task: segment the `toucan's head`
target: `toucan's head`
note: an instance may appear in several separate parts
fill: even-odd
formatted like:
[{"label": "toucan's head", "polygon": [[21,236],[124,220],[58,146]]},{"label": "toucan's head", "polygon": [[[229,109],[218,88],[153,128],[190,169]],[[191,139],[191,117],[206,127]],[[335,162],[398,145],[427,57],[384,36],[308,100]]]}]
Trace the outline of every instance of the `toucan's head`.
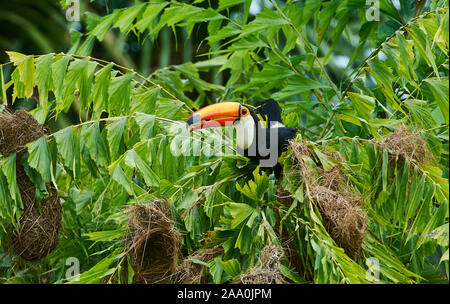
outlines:
[{"label": "toucan's head", "polygon": [[195,112],[188,118],[187,123],[191,132],[197,129],[215,127],[234,126],[236,130],[236,143],[240,148],[245,149],[249,147],[255,138],[256,130],[257,116],[252,109],[237,102],[225,102],[221,103],[210,105],[200,109]]}]

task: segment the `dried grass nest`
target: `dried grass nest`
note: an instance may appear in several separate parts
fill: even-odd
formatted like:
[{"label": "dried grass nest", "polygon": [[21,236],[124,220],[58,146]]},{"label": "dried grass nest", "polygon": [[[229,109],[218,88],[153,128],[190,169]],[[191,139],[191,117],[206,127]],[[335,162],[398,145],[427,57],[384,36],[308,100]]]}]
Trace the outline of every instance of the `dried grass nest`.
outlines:
[{"label": "dried grass nest", "polygon": [[45,257],[57,247],[59,236],[59,230],[61,226],[62,210],[59,197],[55,187],[50,183],[45,184],[49,195],[40,202],[40,209],[36,200],[36,188],[26,174],[23,167],[20,163],[20,158],[26,151],[25,147],[27,143],[34,141],[48,133],[27,111],[19,110],[11,114],[7,112],[0,113],[0,152],[5,158],[16,151],[16,177],[22,201],[24,207],[24,211],[19,220],[18,228],[11,228],[11,233],[9,237],[10,246],[17,255],[26,260],[31,261],[37,261]]},{"label": "dried grass nest", "polygon": [[203,284],[207,283],[207,277],[205,271],[205,266],[197,262],[198,261],[204,262],[206,263],[218,256],[222,255],[224,252],[223,248],[217,247],[219,248],[204,248],[197,251],[187,257],[183,260],[182,264],[177,267],[176,274],[175,283],[188,284]]},{"label": "dried grass nest", "polygon": [[413,160],[419,163],[432,163],[433,159],[433,155],[427,148],[425,142],[421,138],[419,134],[410,132],[405,125],[400,125],[395,131],[391,133],[385,138],[378,143],[379,150],[381,151],[386,148],[388,149],[391,158],[399,158],[404,161],[406,159]]},{"label": "dried grass nest", "polygon": [[40,138],[42,136],[46,134],[45,129],[34,118],[31,114],[24,110],[19,110],[11,114],[7,112],[0,113],[0,154],[6,157],[12,153],[17,152],[21,155],[25,152],[25,145]]},{"label": "dried grass nest", "polygon": [[354,260],[358,259],[360,253],[366,227],[365,220],[365,214],[360,205],[360,198],[352,193],[344,193],[332,190],[323,186],[313,186],[309,189],[314,201],[319,207],[324,219],[324,227],[339,246],[343,248],[348,256]]},{"label": "dried grass nest", "polygon": [[[305,141],[291,141],[290,146],[292,150],[293,167],[292,168],[293,174],[301,176],[302,180],[308,184],[310,196],[318,207],[324,219],[324,226],[337,245],[343,248],[348,256],[356,261],[359,257],[366,228],[365,219],[365,213],[361,206],[363,201],[360,196],[350,191],[348,177],[341,173],[341,166],[337,165],[328,171],[318,165],[319,178],[316,172],[304,164],[303,156],[313,156]],[[326,154],[342,162],[342,158],[338,152],[323,150],[321,152]]]},{"label": "dried grass nest", "polygon": [[284,256],[282,249],[274,245],[267,245],[262,249],[256,266],[248,269],[245,273],[240,275],[240,282],[243,284],[283,284],[287,282],[282,275],[279,270],[279,266],[281,265],[281,261]]},{"label": "dried grass nest", "polygon": [[163,199],[158,199],[151,203],[131,205],[128,211],[128,232],[125,239],[126,245],[126,252],[130,258],[130,263],[134,272],[134,283],[141,283],[145,284],[156,283],[168,283],[176,271],[178,258],[180,249],[180,236],[171,219],[171,210],[167,201]]}]

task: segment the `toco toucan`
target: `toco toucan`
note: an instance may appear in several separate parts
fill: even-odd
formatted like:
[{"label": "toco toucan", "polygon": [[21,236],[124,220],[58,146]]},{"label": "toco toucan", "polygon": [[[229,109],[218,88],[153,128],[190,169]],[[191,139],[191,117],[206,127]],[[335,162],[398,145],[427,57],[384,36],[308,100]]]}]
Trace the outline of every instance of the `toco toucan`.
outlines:
[{"label": "toco toucan", "polygon": [[[249,158],[253,161],[257,161],[262,169],[267,168],[273,169],[277,179],[280,175],[281,171],[281,166],[278,162],[278,158],[285,149],[289,143],[288,141],[296,136],[297,130],[298,129],[284,126],[281,119],[281,110],[277,102],[271,98],[256,105],[254,109],[236,102],[226,102],[210,105],[200,109],[193,113],[187,120],[187,124],[191,132],[197,129],[224,126],[233,126],[236,131],[236,138],[237,152],[242,155]],[[264,119],[264,121],[260,120],[259,115]]]}]

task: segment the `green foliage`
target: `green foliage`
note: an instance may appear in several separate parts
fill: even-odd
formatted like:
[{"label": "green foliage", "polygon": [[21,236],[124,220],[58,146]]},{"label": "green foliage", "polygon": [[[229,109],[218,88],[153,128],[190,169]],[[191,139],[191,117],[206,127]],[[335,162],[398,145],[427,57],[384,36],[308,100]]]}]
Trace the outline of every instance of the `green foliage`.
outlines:
[{"label": "green foliage", "polygon": [[[189,253],[202,248],[222,246],[225,254],[208,262],[208,282],[222,283],[232,280],[256,264],[260,250],[266,245],[282,245],[279,232],[288,232],[303,270],[295,272],[286,258],[278,270],[295,283],[371,283],[369,257],[379,260],[380,283],[448,282],[448,99],[448,5],[434,0],[427,9],[403,0],[399,11],[388,1],[380,1],[382,23],[366,21],[366,1],[273,1],[254,17],[249,16],[250,1],[221,1],[214,7],[200,1],[189,4],[176,1],[149,1],[114,10],[105,16],[86,14],[87,33],[80,36],[69,53],[51,53],[41,56],[7,52],[14,67],[7,84],[0,65],[0,101],[7,101],[6,91],[11,88],[13,101],[32,98],[34,87],[39,91],[39,105],[31,112],[41,124],[77,105],[81,122],[29,143],[23,159],[44,182],[53,182],[64,202],[63,226],[58,247],[45,261],[51,282],[66,282],[64,261],[69,256],[79,258],[82,272],[77,283],[97,283],[117,277],[120,283],[132,283],[133,271],[128,262],[121,240],[126,230],[126,206],[162,197],[168,199],[174,212],[176,227],[183,232],[183,245]],[[349,189],[363,197],[368,223],[360,260],[353,261],[327,232],[319,209],[312,202],[308,183],[289,174],[294,165],[289,150],[282,158],[285,175],[281,185],[293,195],[292,205],[286,207],[275,199],[278,183],[242,156],[209,156],[207,144],[200,155],[174,153],[175,148],[180,148],[178,140],[189,135],[177,128],[198,107],[217,101],[232,100],[250,104],[268,97],[282,102],[284,122],[301,130],[299,138],[308,142],[314,157],[305,161],[316,171],[318,164],[327,171],[339,164],[349,177]],[[162,68],[145,77],[130,68],[89,56],[95,43],[101,43],[110,29],[154,41],[163,28],[184,28],[190,37],[203,22],[207,23],[208,34],[204,41],[210,47],[202,60]],[[23,209],[15,176],[16,154],[0,158],[0,253],[4,252],[7,225],[16,223]],[[376,144],[402,124],[407,125],[425,141],[434,158],[430,164],[393,155]],[[331,64],[340,43],[350,44],[357,39],[348,65],[333,76]],[[224,86],[205,81],[202,73],[218,70],[230,73]],[[0,281],[29,280],[18,271],[4,271],[0,269]],[[194,142],[220,136],[212,131],[205,130],[193,135]],[[358,68],[351,69],[369,43],[374,49]],[[356,31],[347,25],[350,18],[357,18],[361,24]],[[341,161],[329,156],[322,149],[341,153]],[[237,7],[244,9],[242,15],[229,13]],[[6,262],[10,268],[18,262],[12,259]],[[122,273],[126,267],[128,275],[125,279]],[[347,37],[354,31],[357,37]],[[232,138],[224,144],[231,146]]]}]

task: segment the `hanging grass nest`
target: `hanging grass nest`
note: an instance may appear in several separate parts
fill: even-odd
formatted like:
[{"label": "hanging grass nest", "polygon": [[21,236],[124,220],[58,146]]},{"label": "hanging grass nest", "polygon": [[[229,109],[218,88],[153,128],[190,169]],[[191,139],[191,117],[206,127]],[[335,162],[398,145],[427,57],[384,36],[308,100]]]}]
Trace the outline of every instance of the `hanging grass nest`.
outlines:
[{"label": "hanging grass nest", "polygon": [[127,246],[126,251],[130,258],[130,262],[134,272],[134,282],[147,284],[152,283],[167,283],[176,270],[180,244],[180,236],[171,219],[171,210],[166,200],[162,199],[157,199],[153,203],[145,204],[137,204],[130,207],[128,214],[128,232],[126,238],[126,242]]},{"label": "hanging grass nest", "polygon": [[283,284],[287,282],[282,275],[279,270],[280,264],[281,266],[281,261],[284,255],[282,249],[276,246],[272,245],[273,246],[266,246],[262,249],[256,266],[249,269],[246,272],[240,276],[240,282],[243,284]]},{"label": "hanging grass nest", "polygon": [[421,138],[419,134],[411,133],[405,125],[400,125],[396,130],[378,143],[378,146],[381,152],[384,148],[388,148],[390,159],[397,158],[403,161],[406,159],[413,160],[419,163],[425,163],[427,164],[433,162],[433,156],[427,148],[425,142]]},{"label": "hanging grass nest", "polygon": [[38,123],[31,114],[24,110],[18,110],[12,114],[8,113],[0,113],[0,153],[5,157],[15,152],[18,152],[17,159],[25,152],[25,145],[40,138],[42,136],[46,134],[43,126]]},{"label": "hanging grass nest", "polygon": [[58,243],[59,235],[59,230],[61,226],[62,213],[62,209],[57,191],[52,187],[47,185],[47,190],[50,196],[41,201],[41,211],[34,201],[32,206],[30,200],[26,198],[22,195],[23,202],[28,205],[19,220],[18,230],[14,229],[10,240],[14,251],[22,258],[29,261],[38,261],[45,257],[55,249]]},{"label": "hanging grass nest", "polygon": [[37,261],[45,257],[55,249],[58,243],[59,235],[59,230],[61,226],[62,210],[59,197],[56,188],[50,183],[45,184],[48,195],[38,203],[36,199],[36,187],[28,177],[23,167],[20,163],[20,158],[26,151],[25,145],[49,133],[27,111],[19,110],[12,114],[8,113],[0,113],[0,152],[5,158],[16,151],[16,178],[24,209],[23,213],[16,228],[11,228],[11,234],[9,237],[10,246],[17,255],[26,260],[31,261]]},{"label": "hanging grass nest", "polygon": [[176,283],[187,284],[207,284],[207,277],[205,271],[205,266],[197,262],[200,261],[206,263],[218,256],[224,253],[223,248],[205,248],[195,252],[184,259],[182,264],[177,267],[176,273],[177,273],[175,281]]},{"label": "hanging grass nest", "polygon": [[310,196],[321,212],[324,226],[337,245],[343,248],[348,256],[354,260],[358,259],[361,249],[366,228],[365,219],[365,213],[362,208],[362,200],[360,196],[352,192],[348,177],[342,173],[342,165],[343,160],[340,154],[335,151],[321,150],[320,152],[336,160],[337,164],[328,170],[325,170],[321,164],[316,164],[316,169],[306,165],[304,157],[308,157],[313,159],[313,153],[308,147],[306,141],[291,141],[290,145],[292,152],[292,169],[290,173],[308,185]]},{"label": "hanging grass nest", "polygon": [[339,246],[343,248],[348,256],[354,260],[358,259],[360,253],[366,227],[365,220],[365,215],[363,211],[360,207],[360,198],[351,193],[345,193],[333,190],[323,186],[313,186],[310,188],[311,196],[321,211],[324,219],[324,225],[329,234]]}]

